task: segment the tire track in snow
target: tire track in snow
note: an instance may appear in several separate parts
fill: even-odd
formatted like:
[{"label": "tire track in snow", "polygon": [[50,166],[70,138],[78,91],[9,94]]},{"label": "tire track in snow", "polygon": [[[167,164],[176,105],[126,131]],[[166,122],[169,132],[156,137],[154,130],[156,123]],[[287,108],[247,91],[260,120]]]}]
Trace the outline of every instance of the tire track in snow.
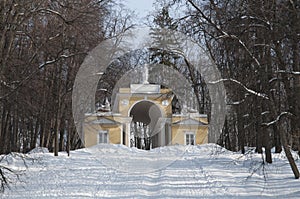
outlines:
[{"label": "tire track in snow", "polygon": [[[32,164],[27,171],[25,176],[22,176],[22,183],[17,183],[13,189],[6,192],[1,198],[30,198],[34,199],[47,198],[62,198],[66,199],[75,198],[144,198],[261,198],[299,198],[300,193],[299,186],[294,180],[287,161],[279,157],[274,159],[273,165],[266,165],[266,171],[268,175],[265,182],[260,169],[256,170],[257,161],[261,159],[257,154],[253,155],[253,158],[242,158],[235,162],[236,157],[241,155],[232,153],[217,154],[212,157],[210,155],[210,151],[215,154],[213,150],[208,150],[204,147],[198,147],[185,153],[178,159],[168,166],[150,173],[128,173],[119,171],[101,163],[101,159],[103,155],[108,155],[112,157],[111,162],[121,168],[125,161],[133,163],[137,167],[138,171],[142,171],[144,165],[152,166],[160,163],[161,158],[157,161],[151,156],[144,157],[139,154],[125,153],[121,151],[117,155],[113,151],[105,150],[100,154],[95,150],[88,153],[82,150],[74,152],[68,157],[62,153],[58,158],[51,155],[41,155],[43,160]],[[166,152],[164,157],[169,158],[175,153]],[[247,180],[245,180],[254,169],[254,175]],[[141,165],[139,161],[145,162]],[[16,165],[21,164],[16,161]]]},{"label": "tire track in snow", "polygon": [[223,197],[223,194],[227,193],[228,190],[226,186],[220,181],[219,182],[215,176],[206,170],[205,171],[204,167],[200,165],[202,165],[204,160],[202,159],[197,158],[193,157],[195,158],[190,158],[189,161],[191,161],[195,166],[194,172],[196,173],[199,172],[202,174],[205,179],[207,183],[209,188],[213,195],[220,195],[220,197]]}]

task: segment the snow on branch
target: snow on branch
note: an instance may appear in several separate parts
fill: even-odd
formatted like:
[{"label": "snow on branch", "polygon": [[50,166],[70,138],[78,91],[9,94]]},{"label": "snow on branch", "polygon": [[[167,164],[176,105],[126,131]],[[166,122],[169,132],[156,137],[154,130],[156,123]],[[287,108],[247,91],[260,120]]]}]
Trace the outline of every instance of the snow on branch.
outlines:
[{"label": "snow on branch", "polygon": [[0,85],[2,85],[10,89],[14,89],[16,84],[20,83],[18,82],[20,81],[15,81],[9,82],[9,83],[2,80],[0,80]]},{"label": "snow on branch", "polygon": [[4,85],[6,87],[11,88],[8,84],[8,83],[2,80],[0,80],[0,84]]},{"label": "snow on branch", "polygon": [[300,75],[300,71],[291,71],[281,70],[277,70],[276,73],[284,73],[296,75]]},{"label": "snow on branch", "polygon": [[63,54],[58,57],[52,60],[47,61],[43,63],[40,65],[39,65],[38,69],[41,69],[48,65],[52,64],[60,60],[60,59],[73,57],[74,56],[79,54],[73,54],[67,55]]},{"label": "snow on branch", "polygon": [[249,93],[259,97],[261,97],[265,99],[269,100],[269,98],[266,94],[257,92],[247,87],[242,83],[234,79],[230,78],[228,79],[221,79],[216,81],[212,81],[208,83],[211,84],[215,84],[226,81],[230,81],[235,83],[239,85],[245,90]]},{"label": "snow on branch", "polygon": [[275,124],[280,121],[281,117],[286,116],[293,116],[293,114],[289,112],[283,112],[279,115],[278,115],[276,119],[268,123],[262,123],[262,126],[267,126],[268,127],[274,124]]},{"label": "snow on branch", "polygon": [[230,102],[232,103],[227,103],[227,105],[239,105],[245,102],[245,99],[243,99],[239,101]]}]

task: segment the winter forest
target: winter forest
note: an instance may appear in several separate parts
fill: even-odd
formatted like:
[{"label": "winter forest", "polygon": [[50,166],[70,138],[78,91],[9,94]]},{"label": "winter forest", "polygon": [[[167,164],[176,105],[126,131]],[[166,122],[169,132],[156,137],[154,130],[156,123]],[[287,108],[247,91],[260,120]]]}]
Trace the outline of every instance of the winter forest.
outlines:
[{"label": "winter forest", "polygon": [[[203,78],[182,55],[158,48],[162,38],[156,37],[158,32],[163,29],[175,30],[188,36],[205,47],[216,64],[221,74],[226,90],[226,117],[224,127],[217,143],[229,150],[245,153],[245,147],[255,147],[257,153],[265,153],[265,162],[272,163],[271,149],[275,147],[275,152],[279,153],[284,150],[296,178],[299,178],[299,172],[290,151],[297,151],[300,157],[300,0],[264,0],[255,1],[239,0],[165,0],[155,2],[155,11],[148,14],[145,24],[149,29],[152,36],[157,43],[157,48],[139,49],[115,60],[111,64],[99,82],[100,87],[95,96],[97,104],[104,102],[105,97],[112,98],[112,92],[117,81],[129,70],[146,63],[167,65],[178,71],[188,79],[195,97],[190,105],[195,105],[199,112],[210,116],[211,105],[208,93],[207,84]],[[8,154],[12,152],[26,153],[38,146],[47,148],[57,155],[58,151],[69,151],[83,147],[72,117],[72,90],[76,74],[86,55],[102,41],[113,38],[121,42],[123,34],[133,30],[137,25],[134,20],[136,14],[125,7],[126,2],[114,0],[2,0],[0,6],[0,154]],[[182,107],[175,98],[173,105],[173,113],[180,112]],[[137,81],[138,76],[132,80]]]}]

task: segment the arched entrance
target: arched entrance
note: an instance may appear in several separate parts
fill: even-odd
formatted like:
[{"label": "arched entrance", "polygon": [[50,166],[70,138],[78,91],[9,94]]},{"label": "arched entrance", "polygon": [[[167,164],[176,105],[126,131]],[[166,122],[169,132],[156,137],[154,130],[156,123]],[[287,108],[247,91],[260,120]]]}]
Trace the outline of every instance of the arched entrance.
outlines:
[{"label": "arched entrance", "polygon": [[136,147],[140,149],[150,150],[151,148],[155,148],[161,146],[162,144],[162,131],[160,122],[162,117],[163,117],[163,113],[158,105],[151,101],[146,100],[142,100],[134,104],[129,111],[129,116],[132,117],[132,120],[130,128],[130,147]]}]

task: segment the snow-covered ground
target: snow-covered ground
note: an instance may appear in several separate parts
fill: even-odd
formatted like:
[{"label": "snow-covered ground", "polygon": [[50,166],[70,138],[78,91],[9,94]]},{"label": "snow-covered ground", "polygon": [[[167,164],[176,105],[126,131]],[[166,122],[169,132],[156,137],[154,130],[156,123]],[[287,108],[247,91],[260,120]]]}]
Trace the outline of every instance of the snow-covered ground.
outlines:
[{"label": "snow-covered ground", "polygon": [[[11,169],[22,171],[19,180],[11,176],[12,184],[10,189],[6,189],[4,194],[0,194],[0,198],[100,198],[300,198],[300,180],[295,180],[287,160],[283,154],[273,154],[273,164],[262,164],[262,156],[249,150],[247,155],[230,152],[214,144],[207,144],[199,146],[174,146],[158,148],[150,151],[144,151],[119,145],[100,145],[90,148],[72,151],[69,158],[66,153],[61,153],[56,157],[42,150],[36,150],[26,156],[26,168],[20,155],[14,154],[7,156],[1,164],[8,165]],[[299,168],[300,162],[296,153],[293,153]]]}]

